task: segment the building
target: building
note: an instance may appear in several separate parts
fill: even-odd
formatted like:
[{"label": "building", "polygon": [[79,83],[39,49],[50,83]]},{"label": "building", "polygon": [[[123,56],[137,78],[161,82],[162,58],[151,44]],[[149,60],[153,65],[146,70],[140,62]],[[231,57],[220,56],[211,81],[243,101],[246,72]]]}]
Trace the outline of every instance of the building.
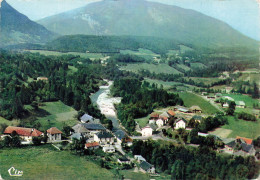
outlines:
[{"label": "building", "polygon": [[236,139],[237,141],[239,139],[244,141],[246,143],[250,145],[253,143],[253,139],[251,139],[243,137],[237,136]]},{"label": "building", "polygon": [[115,152],[115,148],[113,146],[109,145],[103,147],[103,151],[107,153],[114,153]]},{"label": "building", "polygon": [[95,134],[94,135],[94,141],[96,142],[100,142],[98,143],[102,146],[105,146],[107,144],[112,144],[114,143],[114,139],[115,139],[113,135],[111,133],[107,132],[99,132]]},{"label": "building", "polygon": [[169,117],[174,117],[176,115],[174,111],[172,110],[168,110],[167,113]]},{"label": "building", "polygon": [[222,105],[223,108],[228,108],[229,106],[229,104],[227,102]]},{"label": "building", "polygon": [[62,136],[62,132],[58,129],[55,127],[53,127],[47,130],[48,142],[62,141],[61,140]]},{"label": "building", "polygon": [[[225,144],[225,150],[238,156],[247,156],[249,155],[254,156],[256,152],[256,151],[253,145],[252,146],[252,141],[251,140],[247,138],[245,140],[247,141],[244,141],[244,138],[237,138],[237,139],[232,141]],[[247,144],[250,143],[251,143],[251,144]]]},{"label": "building", "polygon": [[153,124],[150,124],[148,125],[143,128],[142,129],[141,134],[142,132],[142,136],[152,136],[153,132],[154,131],[158,128]]},{"label": "building", "polygon": [[98,142],[93,142],[91,143],[86,143],[85,145],[85,149],[87,149],[91,150],[98,149],[100,146]]},{"label": "building", "polygon": [[159,114],[154,112],[150,114],[150,119],[158,120],[157,119],[159,118]]},{"label": "building", "polygon": [[145,161],[142,161],[140,164],[140,168],[141,172],[146,173],[155,174],[155,170],[154,166],[149,163]]},{"label": "building", "polygon": [[221,93],[217,93],[215,94],[216,98],[221,98],[222,96],[222,94]]},{"label": "building", "polygon": [[176,111],[178,111],[184,113],[190,113],[190,110],[188,108],[181,106],[177,106],[173,109]]},{"label": "building", "polygon": [[130,164],[131,162],[128,158],[124,157],[120,158],[119,157],[117,161],[119,162],[117,163],[124,164]]},{"label": "building", "polygon": [[72,133],[71,131],[71,134],[76,133],[78,133],[84,136],[85,136],[91,132],[87,129],[85,127],[83,124],[78,124],[72,127],[73,131]]},{"label": "building", "polygon": [[158,117],[164,121],[164,125],[166,125],[168,123],[170,116],[167,112],[165,112],[163,113]]},{"label": "building", "polygon": [[37,77],[37,81],[40,81],[38,80],[43,81],[48,81],[48,78],[46,77]]},{"label": "building", "polygon": [[116,135],[117,143],[120,144],[123,142],[127,143],[128,146],[132,145],[132,141],[134,141],[126,134],[127,133],[122,130],[118,130],[114,133],[115,137]]},{"label": "building", "polygon": [[147,160],[140,155],[134,155],[134,159],[136,159],[139,163],[143,161],[145,161]]},{"label": "building", "polygon": [[207,98],[210,99],[215,99],[216,98],[215,95],[214,95],[210,94],[212,95],[207,95]]},{"label": "building", "polygon": [[184,118],[178,118],[175,122],[175,127],[174,125],[175,129],[177,129],[184,128],[185,130],[187,122]]},{"label": "building", "polygon": [[230,101],[234,101],[234,99],[228,96],[223,96],[222,99]]},{"label": "building", "polygon": [[89,134],[93,134],[103,131],[107,130],[106,129],[102,124],[92,123],[82,123],[82,125],[91,133]]},{"label": "building", "polygon": [[32,142],[32,138],[35,137],[40,137],[44,135],[45,134],[40,131],[34,128],[27,128],[19,127],[9,126],[5,129],[4,134],[4,135],[8,135],[17,134],[22,140],[23,141],[32,143],[30,142]]},{"label": "building", "polygon": [[164,120],[163,119],[159,119],[156,121],[156,125],[160,128],[160,127],[164,126]]},{"label": "building", "polygon": [[80,119],[82,123],[94,123],[94,118],[91,116],[87,114],[84,114]]},{"label": "building", "polygon": [[237,108],[245,108],[245,102],[243,101],[235,101],[236,107]]},{"label": "building", "polygon": [[81,133],[73,133],[70,137],[71,140],[75,139],[80,140],[80,139],[86,137]]},{"label": "building", "polygon": [[198,106],[191,106],[189,110],[193,113],[202,113],[202,109]]}]

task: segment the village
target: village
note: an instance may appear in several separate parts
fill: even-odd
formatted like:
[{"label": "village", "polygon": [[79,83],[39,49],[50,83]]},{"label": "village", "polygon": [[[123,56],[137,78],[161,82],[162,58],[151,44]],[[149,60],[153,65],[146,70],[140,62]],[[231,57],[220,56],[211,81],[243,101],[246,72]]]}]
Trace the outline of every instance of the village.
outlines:
[{"label": "village", "polygon": [[[192,142],[188,136],[208,115],[203,113],[203,110],[198,106],[185,107],[183,106],[173,106],[161,113],[154,112],[150,114],[148,124],[141,129],[137,122],[136,127],[136,134],[131,136],[122,128],[113,128],[113,130],[109,130],[96,119],[90,115],[84,114],[76,125],[72,126],[68,137],[62,131],[55,127],[52,127],[44,133],[34,128],[29,128],[8,126],[1,137],[1,140],[9,139],[15,136],[19,136],[22,145],[35,145],[37,142],[37,138],[40,139],[41,143],[48,143],[61,151],[60,143],[65,142],[72,144],[78,143],[84,141],[84,150],[93,151],[101,150],[104,152],[112,155],[116,153],[117,164],[126,164],[138,171],[152,175],[158,176],[155,167],[140,155],[136,154],[126,153],[125,150],[129,150],[132,145],[134,140],[141,140],[146,141],[150,139],[153,140],[162,140],[171,142],[180,145],[197,147],[202,144]],[[256,150],[253,144],[253,139],[238,136],[235,138],[223,138],[209,133],[197,132],[196,137],[208,138],[211,137],[216,141],[221,142],[215,150],[221,153],[225,153],[237,156],[256,156]],[[210,101],[214,100],[214,103],[218,104],[224,108],[228,108],[231,101],[235,100],[228,96],[223,96],[219,93],[212,95],[206,95],[202,93],[202,95]],[[236,108],[245,108],[245,104],[242,100],[236,103]],[[258,114],[254,114],[258,118]]]}]

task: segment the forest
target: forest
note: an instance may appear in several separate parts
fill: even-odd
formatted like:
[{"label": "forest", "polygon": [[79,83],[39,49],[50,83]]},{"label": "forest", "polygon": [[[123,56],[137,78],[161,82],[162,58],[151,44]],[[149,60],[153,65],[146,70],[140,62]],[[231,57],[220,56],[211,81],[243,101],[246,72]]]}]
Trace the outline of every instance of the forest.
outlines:
[{"label": "forest", "polygon": [[183,105],[183,101],[177,94],[169,93],[161,87],[159,89],[156,85],[146,82],[142,83],[139,79],[126,77],[126,78],[119,79],[114,81],[114,84],[111,90],[112,95],[122,97],[122,100],[120,104],[116,106],[118,115],[118,117],[129,132],[134,132],[136,125],[134,119],[146,116],[153,111],[153,109],[160,107],[165,107],[177,105]]},{"label": "forest", "polygon": [[158,172],[163,172],[171,175],[171,179],[195,179],[199,180],[216,179],[250,179],[255,178],[258,174],[259,168],[259,164],[255,160],[253,156],[244,157],[238,156],[232,156],[219,154],[206,146],[201,146],[197,148],[180,146],[176,146],[170,143],[149,140],[147,141],[134,141],[131,149],[134,155],[142,155],[149,163],[153,164]]}]

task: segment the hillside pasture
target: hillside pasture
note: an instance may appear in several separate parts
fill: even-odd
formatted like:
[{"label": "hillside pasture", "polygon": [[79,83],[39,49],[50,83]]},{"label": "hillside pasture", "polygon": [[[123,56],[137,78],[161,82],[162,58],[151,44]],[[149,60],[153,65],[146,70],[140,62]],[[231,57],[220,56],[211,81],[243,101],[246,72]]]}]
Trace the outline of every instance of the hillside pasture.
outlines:
[{"label": "hillside pasture", "polygon": [[184,102],[184,104],[186,107],[190,107],[194,105],[197,105],[202,109],[203,113],[210,114],[214,114],[219,111],[218,110],[218,109],[211,104],[207,101],[201,97],[195,94],[187,92],[182,92],[184,93],[178,93],[180,97],[181,97]]},{"label": "hillside pasture", "polygon": [[[29,147],[8,149],[2,149],[0,155],[1,162],[0,165],[0,174],[3,179],[7,180],[11,179],[32,180],[42,179],[63,180],[69,180],[73,179],[77,180],[84,179],[114,179],[112,172],[106,169],[102,168],[95,163],[91,161],[87,160],[87,158],[73,155],[68,151],[58,151],[50,145],[43,145],[37,147],[33,146]],[[23,171],[23,176],[14,178],[8,174],[8,169],[12,167],[18,170]]]},{"label": "hillside pasture", "polygon": [[130,72],[138,73],[138,71],[143,70],[147,70],[151,72],[152,73],[161,74],[159,73],[170,74],[180,74],[180,72],[166,64],[156,64],[140,63],[136,63],[134,64],[128,64],[125,66],[120,67],[121,70],[132,71]]},{"label": "hillside pasture", "polygon": [[190,63],[190,67],[193,69],[199,69],[206,68],[206,66],[204,64],[200,63]]},{"label": "hillside pasture", "polygon": [[41,105],[43,106],[40,106],[38,112],[37,110],[35,115],[36,119],[36,122],[40,122],[44,129],[47,129],[54,126],[60,129],[62,129],[64,125],[64,124],[72,126],[76,124],[78,121],[75,117],[75,116],[77,113],[77,111],[61,102],[62,101],[58,101],[56,102],[46,102]]},{"label": "hillside pasture", "polygon": [[197,83],[204,83],[205,85],[209,85],[216,82],[220,81],[220,79],[218,78],[206,78],[194,77],[187,78],[189,77],[187,77],[184,79],[189,80],[190,79]]},{"label": "hillside pasture", "polygon": [[153,52],[151,50],[139,48],[138,51],[128,50],[120,50],[120,53],[123,54],[129,54],[139,56],[147,60],[153,60],[153,57],[155,57],[159,58],[160,56],[160,55]]}]

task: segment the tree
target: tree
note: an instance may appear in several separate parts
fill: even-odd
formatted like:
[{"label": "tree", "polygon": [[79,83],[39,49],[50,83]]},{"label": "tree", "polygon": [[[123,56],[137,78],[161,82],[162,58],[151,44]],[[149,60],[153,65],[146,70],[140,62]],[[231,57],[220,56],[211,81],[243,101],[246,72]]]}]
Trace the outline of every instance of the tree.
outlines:
[{"label": "tree", "polygon": [[185,165],[183,161],[181,160],[176,160],[173,165],[171,169],[171,173],[172,179],[176,179],[176,180],[180,179],[183,180],[185,177]]},{"label": "tree", "polygon": [[113,127],[113,124],[111,120],[108,120],[108,127],[107,128],[112,131]]},{"label": "tree", "polygon": [[33,144],[37,146],[41,145],[42,137],[33,137],[32,140]]}]

